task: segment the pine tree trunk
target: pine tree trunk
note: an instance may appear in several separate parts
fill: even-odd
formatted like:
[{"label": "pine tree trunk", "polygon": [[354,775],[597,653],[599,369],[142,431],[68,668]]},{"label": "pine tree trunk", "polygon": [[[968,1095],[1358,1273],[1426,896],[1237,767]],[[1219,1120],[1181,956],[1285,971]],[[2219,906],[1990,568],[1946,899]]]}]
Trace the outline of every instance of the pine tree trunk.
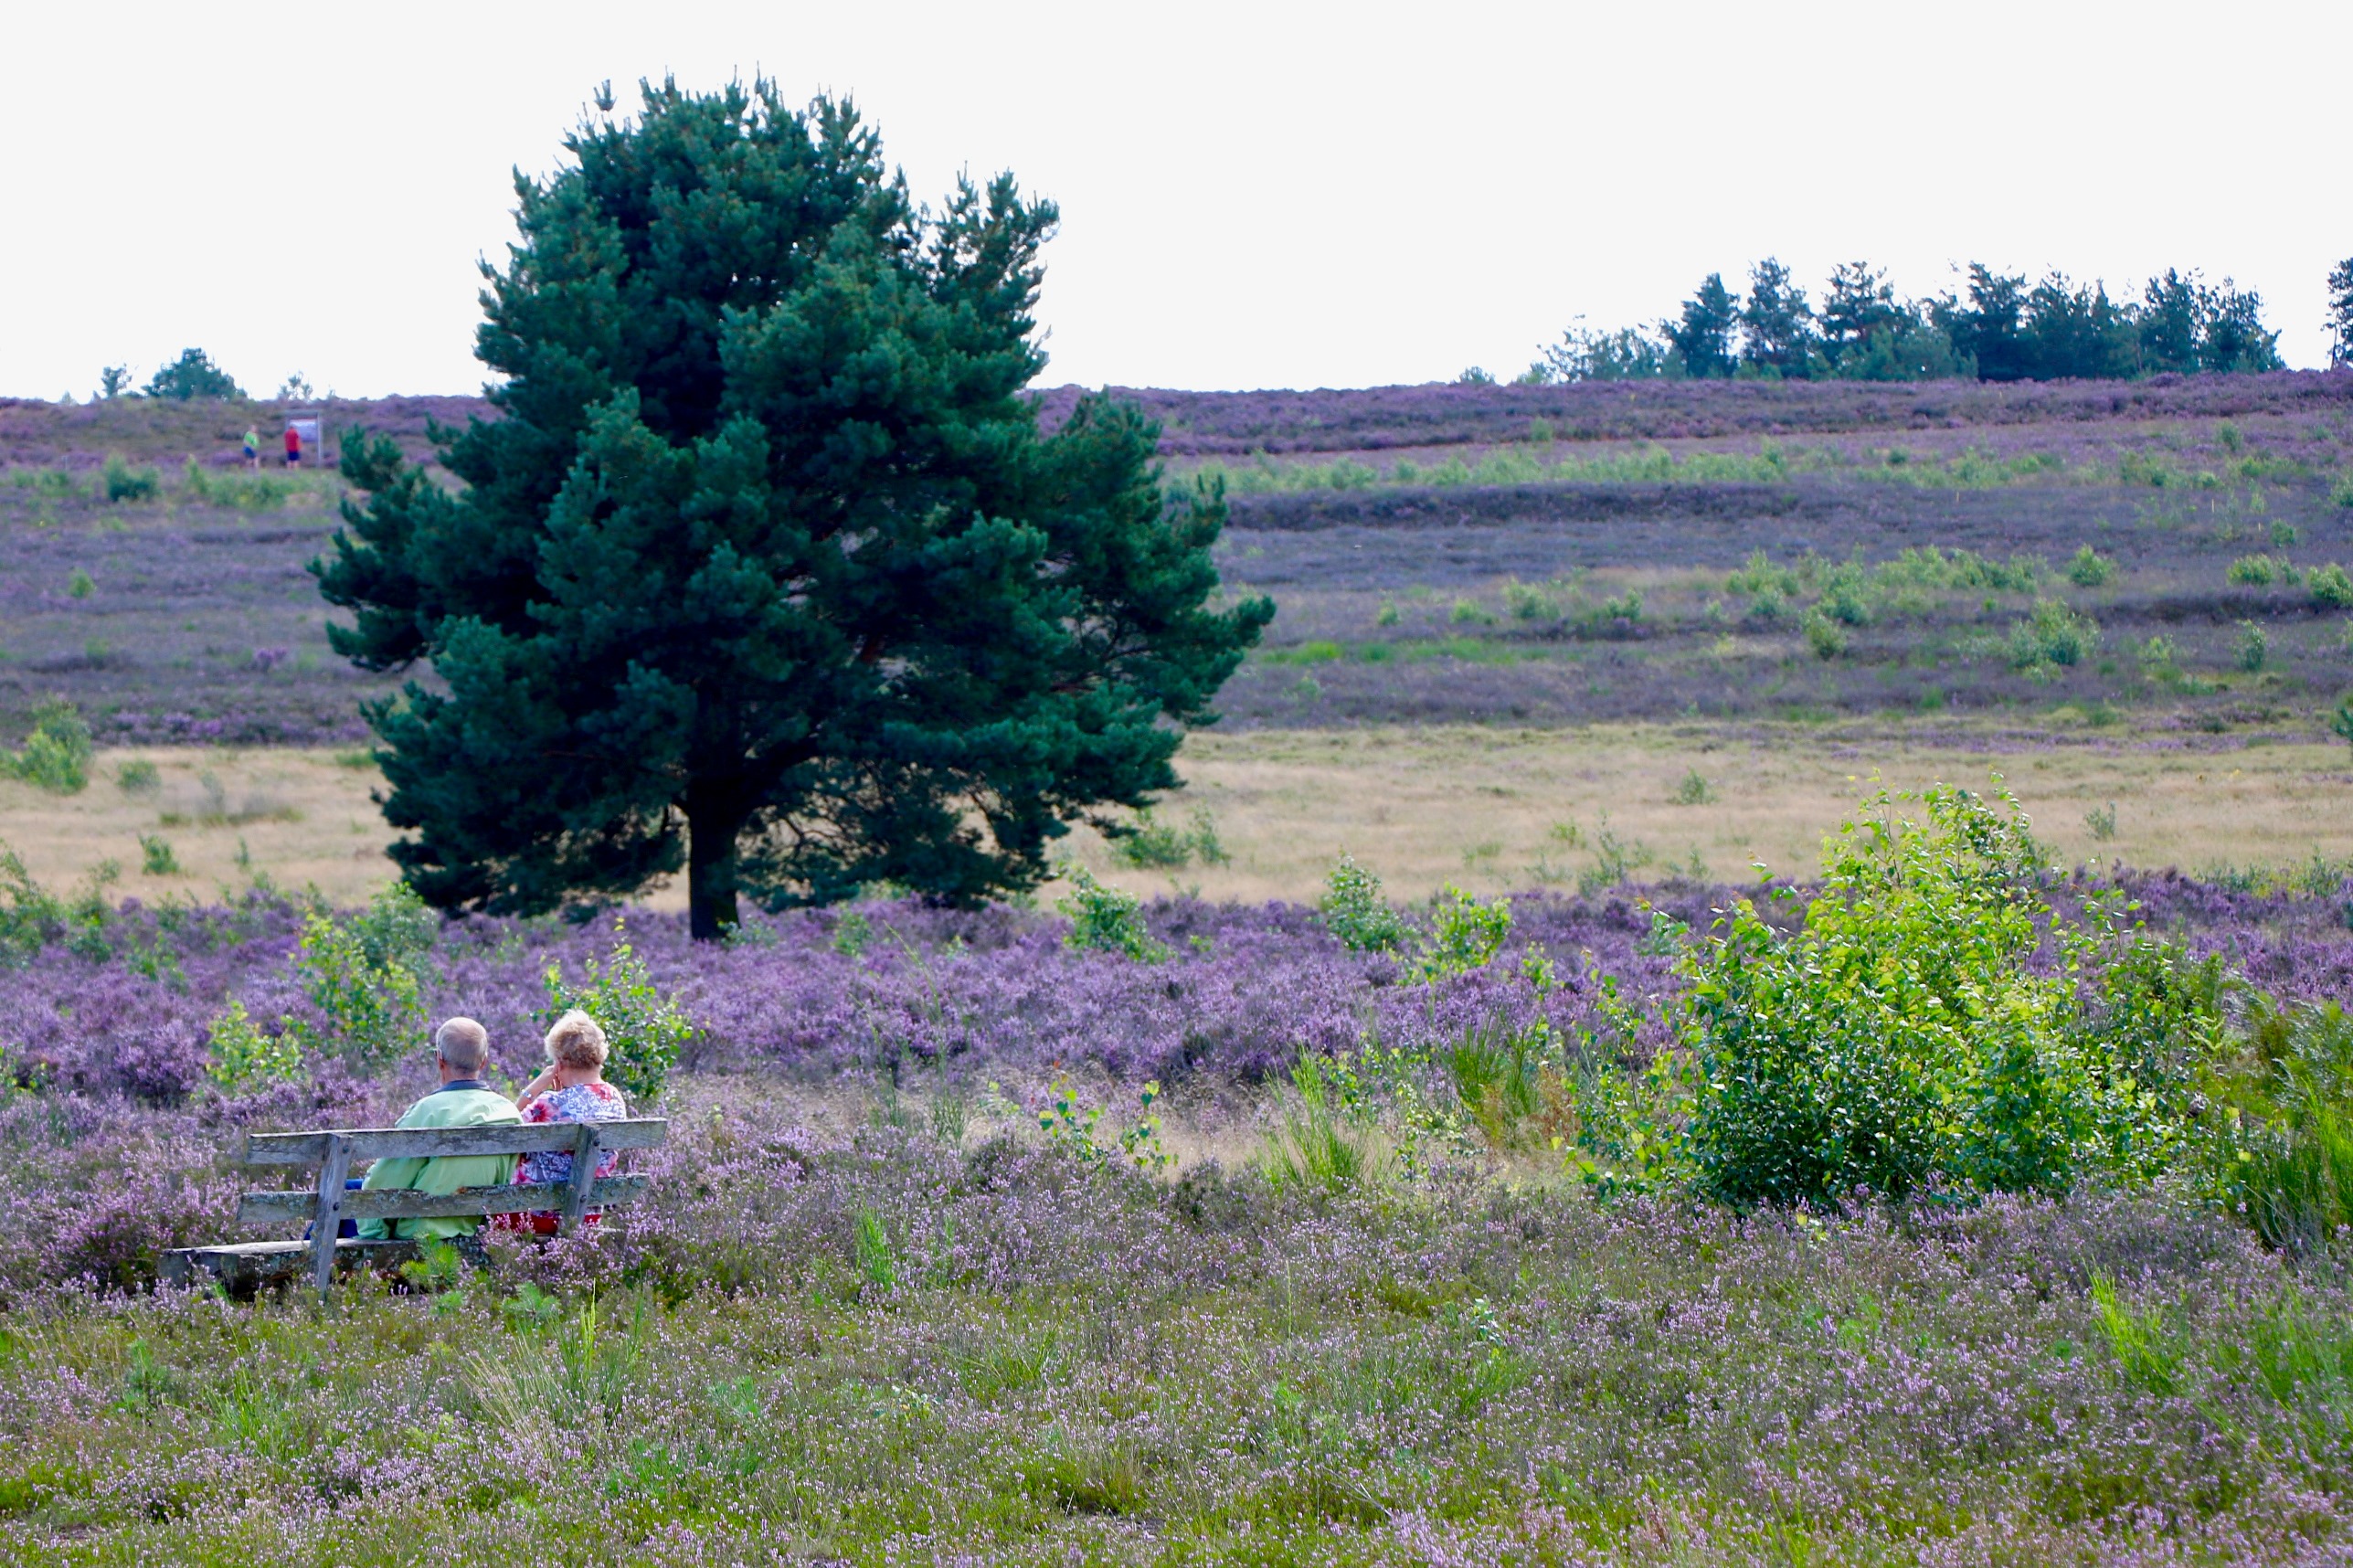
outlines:
[{"label": "pine tree trunk", "polygon": [[744,820],[741,810],[724,808],[690,787],[686,805],[689,838],[688,874],[691,936],[695,941],[720,940],[737,925],[737,838]]}]

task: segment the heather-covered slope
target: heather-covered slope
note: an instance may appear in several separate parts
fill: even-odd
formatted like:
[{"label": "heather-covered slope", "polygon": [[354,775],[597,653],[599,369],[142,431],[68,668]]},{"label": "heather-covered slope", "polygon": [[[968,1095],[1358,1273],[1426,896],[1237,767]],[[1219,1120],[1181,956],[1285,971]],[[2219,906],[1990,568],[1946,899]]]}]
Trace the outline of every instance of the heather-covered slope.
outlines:
[{"label": "heather-covered slope", "polygon": [[[1747,720],[1892,712],[2141,709],[2160,726],[2281,726],[2316,736],[2353,668],[2337,568],[2353,567],[2353,371],[2040,385],[1672,383],[1389,388],[1310,393],[1135,393],[1164,419],[1171,478],[1222,474],[1233,503],[1220,563],[1229,587],[1271,592],[1279,619],[1221,701],[1230,725],[1280,727],[1454,720],[1554,724],[1678,715]],[[89,713],[103,739],[302,743],[355,737],[356,699],[390,689],[333,658],[306,562],[323,549],[334,525],[332,479],[236,473],[237,440],[269,407],[135,402],[0,405],[0,741],[18,736],[34,703],[61,694]],[[482,411],[476,398],[410,398],[329,406],[331,430],[379,428],[421,453],[427,423]],[[108,455],[133,480],[155,467],[154,496],[109,500]],[[2061,614],[2083,622],[2061,658],[2040,657],[2034,641]],[[1769,591],[1738,569],[1760,549],[1770,557]],[[1076,396],[1065,387],[1042,395],[1049,420]]]}]

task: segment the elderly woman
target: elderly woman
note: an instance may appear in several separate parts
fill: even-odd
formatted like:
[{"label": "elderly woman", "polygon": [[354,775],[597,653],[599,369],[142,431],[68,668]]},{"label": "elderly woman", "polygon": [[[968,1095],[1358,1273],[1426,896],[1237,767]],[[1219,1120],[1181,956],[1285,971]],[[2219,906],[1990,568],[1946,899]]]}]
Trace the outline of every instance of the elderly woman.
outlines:
[{"label": "elderly woman", "polygon": [[[569,1123],[623,1119],[629,1115],[622,1094],[602,1078],[609,1049],[601,1028],[587,1013],[576,1009],[564,1013],[545,1036],[549,1065],[517,1094],[516,1102],[525,1124]],[[514,1177],[517,1183],[563,1182],[570,1178],[573,1157],[569,1152],[536,1152],[522,1156]],[[558,1214],[549,1211],[515,1214],[507,1226],[552,1236],[558,1229]],[[618,1150],[601,1151],[596,1174],[599,1179],[613,1174],[618,1166]],[[593,1223],[599,1213],[591,1209],[585,1217]]]}]

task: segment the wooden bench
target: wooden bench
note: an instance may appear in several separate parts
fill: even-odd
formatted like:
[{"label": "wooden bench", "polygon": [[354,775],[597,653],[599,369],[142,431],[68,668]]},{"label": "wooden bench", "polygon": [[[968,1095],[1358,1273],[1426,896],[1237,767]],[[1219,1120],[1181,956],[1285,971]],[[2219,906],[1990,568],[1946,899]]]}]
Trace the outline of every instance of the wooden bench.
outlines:
[{"label": "wooden bench", "polygon": [[[575,1232],[587,1212],[641,1198],[650,1182],[642,1176],[594,1177],[602,1153],[658,1146],[667,1138],[665,1119],[427,1128],[372,1128],[248,1135],[242,1162],[252,1167],[317,1167],[317,1181],[313,1189],[249,1192],[241,1200],[237,1219],[244,1225],[310,1221],[309,1240],[260,1242],[173,1250],[164,1255],[160,1272],[164,1280],[187,1284],[209,1277],[238,1297],[309,1275],[323,1299],[338,1266],[385,1266],[419,1255],[415,1241],[338,1238],[343,1220],[488,1216],[511,1213],[556,1211],[561,1234]],[[562,1152],[573,1155],[570,1178],[562,1182],[472,1187],[440,1195],[408,1190],[346,1190],[352,1165],[386,1158],[455,1158]]]}]

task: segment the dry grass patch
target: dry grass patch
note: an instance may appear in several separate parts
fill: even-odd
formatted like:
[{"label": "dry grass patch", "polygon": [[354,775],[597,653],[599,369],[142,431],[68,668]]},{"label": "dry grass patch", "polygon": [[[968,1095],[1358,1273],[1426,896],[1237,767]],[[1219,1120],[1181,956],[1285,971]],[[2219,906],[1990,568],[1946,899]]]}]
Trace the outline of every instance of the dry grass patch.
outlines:
[{"label": "dry grass patch", "polygon": [[[2040,833],[2066,857],[2197,868],[2353,858],[2352,770],[2342,745],[2280,744],[2189,753],[2174,737],[2115,731],[1970,744],[1949,722],[1931,732],[1880,725],[1765,730],[1659,724],[1553,730],[1440,727],[1202,734],[1189,737],[1179,766],[1190,783],[1162,810],[1172,822],[1206,809],[1232,863],[1163,873],[1120,868],[1094,832],[1074,834],[1073,853],[1106,881],[1145,894],[1193,886],[1213,900],[1312,899],[1342,850],[1381,873],[1394,895],[1420,899],[1448,881],[1478,891],[1578,885],[1615,853],[1639,881],[1680,872],[1739,880],[1756,861],[1785,874],[1811,872],[1822,841],[1877,773],[1899,788],[1940,779],[1977,786],[1998,772],[2024,802]],[[143,747],[101,754],[88,789],[64,798],[0,780],[0,834],[45,885],[69,887],[104,860],[121,866],[117,895],[214,897],[262,872],[291,888],[314,885],[338,904],[356,904],[393,874],[382,848],[393,836],[369,797],[380,778],[348,752]],[[170,844],[179,874],[143,874],[143,834]],[[154,766],[154,786],[126,790],[117,781],[134,761]],[[646,900],[656,908],[684,907],[675,885]],[[2113,834],[2098,837],[2092,819],[2114,807]]]}]

